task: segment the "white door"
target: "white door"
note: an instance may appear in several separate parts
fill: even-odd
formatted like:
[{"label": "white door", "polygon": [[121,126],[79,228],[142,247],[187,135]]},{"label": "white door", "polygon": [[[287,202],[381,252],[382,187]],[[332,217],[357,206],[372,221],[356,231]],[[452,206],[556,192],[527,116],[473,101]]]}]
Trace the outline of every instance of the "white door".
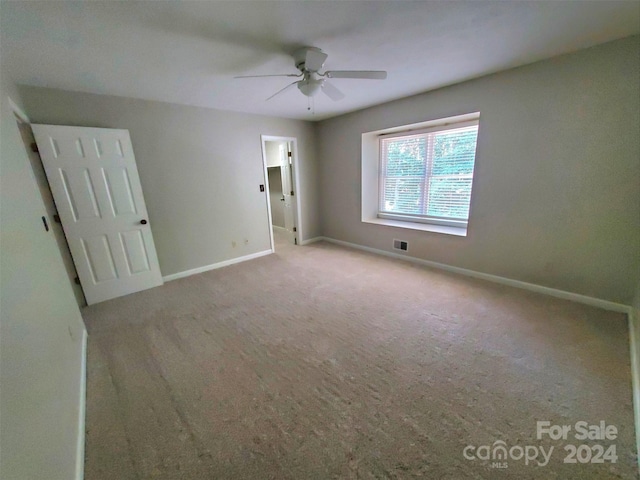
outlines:
[{"label": "white door", "polygon": [[44,125],[32,125],[33,131],[61,221],[87,302],[91,304],[157,286],[163,283],[128,130]]},{"label": "white door", "polygon": [[281,169],[282,187],[284,202],[284,220],[288,241],[292,243],[297,243],[296,239],[297,237],[295,225],[294,206],[294,194],[292,176],[292,152],[288,142],[284,142],[280,145]]}]

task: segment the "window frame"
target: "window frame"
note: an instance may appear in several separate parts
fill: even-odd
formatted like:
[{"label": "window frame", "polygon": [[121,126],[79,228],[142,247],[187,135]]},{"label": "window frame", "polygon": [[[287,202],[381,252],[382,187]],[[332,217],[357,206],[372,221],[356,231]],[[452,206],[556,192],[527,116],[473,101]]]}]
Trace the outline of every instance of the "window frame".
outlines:
[{"label": "window frame", "polygon": [[[378,200],[376,217],[382,221],[387,220],[395,222],[405,222],[457,228],[465,230],[465,235],[471,213],[471,200],[477,155],[477,139],[474,153],[474,168],[471,177],[471,189],[469,201],[469,213],[466,220],[460,220],[447,217],[430,216],[418,214],[398,213],[382,211],[380,207],[384,193],[384,182],[386,178],[384,174],[385,165],[383,140],[421,135],[426,135],[434,133],[471,127],[475,127],[479,135],[479,115],[469,120],[448,121],[449,119],[441,119],[441,123],[432,124],[438,120],[430,122],[432,126],[399,130],[388,133],[381,133],[377,136],[378,164]],[[431,175],[425,172],[422,183],[427,183]],[[426,163],[425,168],[429,167]],[[432,144],[429,148],[433,148]]]}]

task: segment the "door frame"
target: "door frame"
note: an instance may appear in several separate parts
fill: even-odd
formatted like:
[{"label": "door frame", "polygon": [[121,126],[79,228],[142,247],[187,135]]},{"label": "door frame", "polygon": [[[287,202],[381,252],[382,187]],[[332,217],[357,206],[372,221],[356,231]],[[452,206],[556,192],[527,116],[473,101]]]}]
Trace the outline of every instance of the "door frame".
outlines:
[{"label": "door frame", "polygon": [[[87,303],[82,285],[74,280],[78,277],[76,266],[70,250],[69,245],[61,223],[55,217],[59,218],[57,208],[49,182],[45,172],[41,157],[37,150],[34,152],[31,147],[32,141],[35,146],[35,139],[31,125],[27,117],[14,110],[14,113],[26,154],[29,160],[30,172],[38,188],[39,193],[42,198],[50,228],[54,235],[70,284],[79,307],[85,307]],[[22,131],[25,128],[29,129],[30,141],[24,138]]]},{"label": "door frame", "polygon": [[299,172],[299,162],[297,141],[297,137],[261,135],[261,143],[263,166],[263,172],[265,184],[267,211],[271,250],[275,251],[272,216],[270,201],[270,191],[268,177],[266,149],[266,142],[291,142],[292,157],[291,169],[292,167],[292,177],[294,193],[294,227],[296,228],[295,237],[297,246],[301,244],[301,239],[304,238],[301,208]]},{"label": "door frame", "polygon": [[[30,158],[29,146],[22,141],[29,165],[29,173],[38,188],[38,193],[42,199],[45,209],[45,213],[51,229],[54,233],[57,248],[59,252],[67,274],[69,283],[74,294],[78,307],[83,307],[87,305],[86,299],[81,285],[75,283],[74,278],[78,278],[75,263],[71,254],[69,244],[62,228],[61,224],[56,225],[54,220],[49,214],[49,208],[52,207],[54,211],[58,211],[55,203],[48,180],[44,171],[44,165],[39,157],[39,161],[42,169],[42,174],[44,181],[42,185],[37,176]],[[26,125],[31,129],[31,121],[25,112],[9,97],[6,98],[18,124]],[[45,187],[48,191],[51,199],[50,202],[42,196],[41,187]],[[59,235],[55,230],[59,229]],[[30,135],[34,136],[32,130]]]}]

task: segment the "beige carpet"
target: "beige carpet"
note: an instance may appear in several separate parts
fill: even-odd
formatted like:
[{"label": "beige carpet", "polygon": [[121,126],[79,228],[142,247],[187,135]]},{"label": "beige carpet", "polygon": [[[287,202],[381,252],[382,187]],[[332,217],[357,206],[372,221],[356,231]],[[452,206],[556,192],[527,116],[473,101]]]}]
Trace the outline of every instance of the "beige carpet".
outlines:
[{"label": "beige carpet", "polygon": [[[89,330],[86,467],[86,479],[367,479],[372,478],[482,479],[591,479],[636,478],[627,324],[622,315],[321,243],[303,247],[287,246],[280,241],[275,255],[168,283],[164,286],[90,307],[83,311]],[[581,420],[596,423],[602,420],[619,428],[618,439],[586,443],[616,446],[618,459],[616,464],[564,464],[565,444],[584,444],[570,436],[567,441],[536,440],[536,420],[572,425]],[[464,459],[464,447],[490,445],[500,440],[512,446],[555,447],[546,467],[510,459],[505,469],[493,468],[491,461]]]}]

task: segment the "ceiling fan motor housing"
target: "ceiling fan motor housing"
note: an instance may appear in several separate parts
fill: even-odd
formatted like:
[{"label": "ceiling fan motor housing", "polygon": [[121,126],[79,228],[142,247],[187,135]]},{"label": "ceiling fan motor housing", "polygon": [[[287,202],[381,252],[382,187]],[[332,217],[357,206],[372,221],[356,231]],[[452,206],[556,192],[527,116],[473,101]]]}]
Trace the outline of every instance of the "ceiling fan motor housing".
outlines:
[{"label": "ceiling fan motor housing", "polygon": [[[294,59],[295,67],[303,73],[307,71],[311,71],[313,70],[308,70],[306,64],[308,51],[316,52],[322,54],[322,50],[316,47],[304,47],[295,51],[293,55]],[[312,71],[318,71],[322,66],[321,64],[320,67]]]}]

